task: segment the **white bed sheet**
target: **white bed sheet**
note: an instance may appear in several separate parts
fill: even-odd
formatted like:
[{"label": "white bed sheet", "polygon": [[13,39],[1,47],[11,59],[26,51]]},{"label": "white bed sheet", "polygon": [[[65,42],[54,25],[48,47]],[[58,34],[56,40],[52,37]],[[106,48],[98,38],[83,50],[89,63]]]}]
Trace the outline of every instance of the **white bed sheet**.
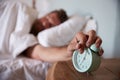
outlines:
[{"label": "white bed sheet", "polygon": [[2,61],[0,61],[0,80],[45,80],[45,79],[47,72],[48,69],[50,65],[49,63],[42,62],[37,60],[29,59],[25,57],[21,56],[22,57],[19,57],[15,59],[10,60],[10,59]]}]

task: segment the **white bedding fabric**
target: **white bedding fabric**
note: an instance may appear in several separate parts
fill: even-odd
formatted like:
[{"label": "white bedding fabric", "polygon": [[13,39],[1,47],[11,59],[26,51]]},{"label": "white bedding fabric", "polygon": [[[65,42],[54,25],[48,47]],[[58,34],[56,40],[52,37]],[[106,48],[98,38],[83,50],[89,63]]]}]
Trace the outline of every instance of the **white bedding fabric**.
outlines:
[{"label": "white bedding fabric", "polygon": [[[2,13],[0,17],[0,24],[1,22],[0,27],[1,27],[0,32],[2,35],[0,37],[0,54],[6,56],[12,57],[14,58],[18,55],[24,50],[30,46],[37,44],[38,40],[37,42],[36,36],[35,38],[32,34],[29,34],[30,29],[32,24],[33,24],[33,22],[37,17],[37,12],[31,8],[30,8],[23,4],[17,1],[14,1],[14,2],[11,0],[7,1],[3,3],[1,3],[1,11]],[[4,58],[0,56],[0,60],[2,58]]]},{"label": "white bedding fabric", "polygon": [[26,58],[21,56],[22,57],[15,58],[17,59],[9,60],[0,61],[0,80],[45,80],[45,79],[47,72],[47,71],[50,66],[50,64],[48,63],[43,62],[36,60]]},{"label": "white bedding fabric", "polygon": [[38,43],[37,39],[33,35],[29,34],[30,29],[33,22],[37,17],[37,12],[31,8],[29,7],[28,7],[22,3],[18,2],[20,1],[7,0],[3,0],[3,2],[0,2],[0,80],[45,80],[45,77],[49,64],[44,62],[34,60],[22,57],[17,57],[20,53],[30,46],[34,45]]}]

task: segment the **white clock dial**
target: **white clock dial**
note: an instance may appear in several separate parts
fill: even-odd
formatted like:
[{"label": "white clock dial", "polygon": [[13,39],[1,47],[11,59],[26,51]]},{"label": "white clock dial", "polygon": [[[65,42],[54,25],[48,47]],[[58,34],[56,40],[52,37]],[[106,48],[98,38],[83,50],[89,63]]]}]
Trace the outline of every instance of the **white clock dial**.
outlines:
[{"label": "white clock dial", "polygon": [[94,70],[98,69],[99,65],[100,67],[101,60],[100,55],[99,57],[97,52],[100,50],[96,48],[95,45],[93,45],[89,48],[86,48],[82,54],[77,50],[74,51],[72,58],[73,65],[77,71],[82,72],[87,72],[96,71]]},{"label": "white clock dial", "polygon": [[76,69],[80,72],[86,72],[90,67],[92,63],[92,57],[91,59],[92,55],[89,51],[91,50],[87,49],[85,50],[84,51],[81,55],[81,53],[78,52],[80,51],[75,51],[73,54],[74,57],[71,58],[73,58],[72,61],[73,59],[75,63],[73,64]]}]

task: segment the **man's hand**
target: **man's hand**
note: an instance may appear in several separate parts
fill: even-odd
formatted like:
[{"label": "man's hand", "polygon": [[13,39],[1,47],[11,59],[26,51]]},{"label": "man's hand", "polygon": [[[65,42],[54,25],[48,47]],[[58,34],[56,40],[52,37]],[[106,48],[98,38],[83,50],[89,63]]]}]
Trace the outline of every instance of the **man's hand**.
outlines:
[{"label": "man's hand", "polygon": [[102,48],[100,47],[102,43],[102,41],[100,37],[95,34],[97,33],[93,30],[91,30],[86,34],[82,32],[77,33],[73,39],[70,43],[67,48],[67,52],[71,55],[72,55],[73,51],[77,49],[82,53],[83,53],[85,47],[90,47],[94,42],[96,46],[98,48],[100,48],[99,55],[101,56],[103,53],[104,52]]}]

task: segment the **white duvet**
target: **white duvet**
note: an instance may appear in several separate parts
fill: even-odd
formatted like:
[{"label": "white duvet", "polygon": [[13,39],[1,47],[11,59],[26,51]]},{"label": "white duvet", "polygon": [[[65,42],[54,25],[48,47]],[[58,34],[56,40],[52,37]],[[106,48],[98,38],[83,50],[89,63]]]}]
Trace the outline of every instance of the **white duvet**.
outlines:
[{"label": "white duvet", "polygon": [[0,80],[44,80],[45,78],[46,72],[49,65],[48,63],[43,62],[30,59],[23,57],[18,57],[19,54],[23,51],[30,46],[34,45],[38,43],[37,39],[31,34],[29,34],[30,29],[33,22],[37,17],[37,12],[31,8],[28,7],[22,3],[21,3],[17,1],[7,0],[9,1],[5,0],[7,1],[2,0],[5,2],[0,2]]},{"label": "white duvet", "polygon": [[19,54],[25,50],[27,48],[38,43],[39,43],[44,46],[48,47],[49,46],[60,46],[68,44],[69,42],[77,32],[82,31],[86,32],[91,29],[97,30],[96,29],[96,24],[94,20],[89,18],[84,18],[76,17],[76,16],[69,19],[69,20],[62,24],[53,28],[45,30],[39,33],[40,34],[36,37],[29,33],[32,24],[37,17],[38,14],[37,11],[33,10],[32,8],[28,7],[22,3],[21,3],[17,1],[3,0],[5,2],[0,2],[0,80],[45,80],[45,77],[48,69],[50,65],[51,64],[47,63],[31,59],[26,58],[22,56],[19,56]]}]

